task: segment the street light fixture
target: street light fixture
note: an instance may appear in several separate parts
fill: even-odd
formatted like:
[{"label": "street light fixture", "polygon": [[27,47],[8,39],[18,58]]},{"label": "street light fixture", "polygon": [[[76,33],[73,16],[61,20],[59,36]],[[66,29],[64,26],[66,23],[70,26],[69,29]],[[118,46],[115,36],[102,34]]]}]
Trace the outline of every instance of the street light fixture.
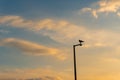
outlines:
[{"label": "street light fixture", "polygon": [[74,56],[73,54],[74,62],[74,80],[77,80],[77,73],[76,68],[77,70],[76,65],[76,60],[75,47],[78,46],[82,46],[84,44],[81,44],[85,41],[79,40],[80,44],[73,45],[73,50]]}]

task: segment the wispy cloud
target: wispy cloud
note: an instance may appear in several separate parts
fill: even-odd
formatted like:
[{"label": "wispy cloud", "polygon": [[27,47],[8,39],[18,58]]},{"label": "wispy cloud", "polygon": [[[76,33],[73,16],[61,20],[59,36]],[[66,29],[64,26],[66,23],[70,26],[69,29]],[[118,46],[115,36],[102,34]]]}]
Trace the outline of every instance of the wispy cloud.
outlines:
[{"label": "wispy cloud", "polygon": [[[0,24],[5,24],[9,26],[10,24],[10,26],[19,27],[25,27],[23,28],[30,26],[33,26],[35,24],[30,20],[26,20],[23,18],[19,16],[0,16]],[[31,27],[29,27],[29,28],[30,28]]]},{"label": "wispy cloud", "polygon": [[82,33],[86,31],[85,30],[84,27],[80,27],[73,24],[69,22],[63,20],[57,21],[59,20],[47,19],[41,20],[39,21],[27,20],[19,16],[1,16],[0,19],[0,23],[1,25],[5,25],[14,27],[26,29],[31,31],[38,32],[44,35],[44,36],[48,36],[54,40],[58,42],[62,42],[65,43],[67,41],[72,40],[78,36],[78,34],[84,34]]},{"label": "wispy cloud", "polygon": [[[120,34],[119,33],[106,30],[94,30],[86,28],[86,27],[73,24],[67,21],[61,20],[45,19],[38,21],[31,20],[27,20],[19,16],[2,16],[1,18],[0,16],[0,21],[1,25],[8,25],[12,27],[22,28],[28,30],[36,32],[34,33],[39,33],[45,36],[49,36],[52,39],[58,42],[60,42],[66,44],[66,42],[70,43],[74,41],[75,40],[79,40],[77,39],[81,38],[85,40],[87,40],[87,42],[85,46],[86,47],[102,47],[114,45],[116,46],[120,39],[119,37],[116,37]],[[35,45],[33,46],[37,46],[37,48],[35,50],[31,49],[27,49],[27,52],[30,52],[32,55],[31,51],[32,52],[38,51],[39,53],[38,45],[33,44]],[[55,50],[54,49],[54,54],[59,53],[59,51]],[[84,8],[84,11],[88,10],[92,10],[90,8],[86,8],[85,10]],[[17,39],[17,43],[20,43],[19,39],[18,41]],[[24,43],[28,45],[28,43],[26,42]],[[15,41],[14,39],[11,41]],[[23,48],[19,48],[24,50]],[[51,52],[50,49],[49,51]],[[111,38],[112,36],[112,40]],[[16,46],[18,46],[17,44]],[[37,52],[36,54],[38,54]],[[109,41],[110,40],[112,41]],[[46,51],[45,52],[46,54]]]},{"label": "wispy cloud", "polygon": [[97,17],[98,19],[98,14],[101,13],[105,13],[106,14],[110,13],[114,13],[119,16],[120,2],[119,0],[102,0],[98,1],[99,2],[92,4],[95,6],[93,7],[87,8],[83,8],[82,10],[83,12],[90,11],[96,19]]},{"label": "wispy cloud", "polygon": [[18,39],[14,38],[8,38],[4,39],[1,39],[0,42],[1,47],[2,46],[6,46],[15,48],[21,51],[26,54],[30,55],[39,56],[43,55],[46,56],[50,56],[48,55],[56,57],[61,60],[67,59],[66,58],[65,54],[60,50],[55,48],[53,48],[47,47],[40,44],[39,44],[25,40]]},{"label": "wispy cloud", "polygon": [[37,80],[35,79],[40,80],[63,80],[61,76],[62,75],[58,75],[60,74],[54,70],[47,68],[38,68],[34,69],[6,69],[0,70],[0,80]]}]

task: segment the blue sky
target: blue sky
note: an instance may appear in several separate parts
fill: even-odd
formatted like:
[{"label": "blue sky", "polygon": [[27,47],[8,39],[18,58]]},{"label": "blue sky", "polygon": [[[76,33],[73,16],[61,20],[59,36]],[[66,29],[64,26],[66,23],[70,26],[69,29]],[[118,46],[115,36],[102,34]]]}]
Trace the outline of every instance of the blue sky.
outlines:
[{"label": "blue sky", "polygon": [[78,40],[81,39],[85,41],[84,46],[76,48],[77,58],[78,79],[83,80],[118,80],[120,75],[120,56],[119,52],[120,48],[119,44],[120,42],[119,33],[120,27],[119,29],[120,23],[119,25],[120,17],[120,1],[118,0],[114,1],[114,0],[63,0],[60,1],[56,0],[19,0],[21,1],[13,0],[0,0],[0,80],[5,79],[18,79],[16,80],[23,79],[23,80],[30,79],[51,80],[74,80],[73,73],[73,56],[72,45],[79,43]]},{"label": "blue sky", "polygon": [[31,0],[27,1],[27,0],[26,1],[22,0],[21,1],[11,0],[12,1],[6,0],[1,0],[1,6],[0,4],[1,10],[0,8],[1,12],[1,15],[19,15],[27,17],[40,17],[38,18],[45,17],[58,17],[67,16],[69,12],[70,15],[71,13],[71,12],[75,10],[79,10],[81,8],[85,6],[86,6],[90,5],[88,4],[95,1],[97,0],[92,0],[88,2],[87,0],[82,1],[80,0],[73,1],[73,0],[60,1],[52,0],[51,1],[45,0],[34,0],[36,1]]}]

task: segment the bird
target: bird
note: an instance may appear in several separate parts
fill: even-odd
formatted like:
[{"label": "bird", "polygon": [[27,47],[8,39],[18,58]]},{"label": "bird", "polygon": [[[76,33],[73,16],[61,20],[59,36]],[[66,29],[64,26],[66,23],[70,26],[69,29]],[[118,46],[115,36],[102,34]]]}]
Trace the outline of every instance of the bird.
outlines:
[{"label": "bird", "polygon": [[78,45],[82,46],[82,44],[84,41],[83,40],[79,40],[80,44]]},{"label": "bird", "polygon": [[85,42],[83,40],[79,40],[80,43]]}]

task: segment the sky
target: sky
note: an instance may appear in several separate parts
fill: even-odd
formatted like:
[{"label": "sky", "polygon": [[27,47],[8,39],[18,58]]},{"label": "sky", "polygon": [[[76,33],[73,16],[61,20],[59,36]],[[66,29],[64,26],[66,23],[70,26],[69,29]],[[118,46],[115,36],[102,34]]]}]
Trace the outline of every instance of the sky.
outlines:
[{"label": "sky", "polygon": [[82,46],[76,47],[77,67],[77,76],[78,80],[120,80],[120,68],[119,70],[120,64],[120,37],[119,39],[120,31],[120,0],[59,0],[4,0],[0,0],[0,80],[74,80],[73,59],[73,45],[79,44],[78,40],[80,39],[85,41]]}]

